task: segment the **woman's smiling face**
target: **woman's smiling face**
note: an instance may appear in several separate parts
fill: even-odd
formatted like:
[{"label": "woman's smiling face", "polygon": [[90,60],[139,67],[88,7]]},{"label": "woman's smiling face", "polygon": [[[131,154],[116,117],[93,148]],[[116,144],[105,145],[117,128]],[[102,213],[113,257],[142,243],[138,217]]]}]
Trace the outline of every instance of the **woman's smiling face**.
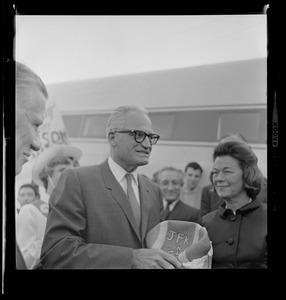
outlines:
[{"label": "woman's smiling face", "polygon": [[220,156],[215,159],[213,167],[212,175],[212,179],[217,193],[219,197],[226,199],[232,199],[236,197],[241,193],[245,192],[243,178],[243,172],[237,160],[232,157],[227,155],[228,156]]}]

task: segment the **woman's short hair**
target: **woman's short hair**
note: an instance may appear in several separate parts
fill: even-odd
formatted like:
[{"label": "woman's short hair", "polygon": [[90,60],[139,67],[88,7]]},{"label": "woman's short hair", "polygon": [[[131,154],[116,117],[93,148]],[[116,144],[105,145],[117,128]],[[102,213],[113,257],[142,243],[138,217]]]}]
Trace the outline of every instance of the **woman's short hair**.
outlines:
[{"label": "woman's short hair", "polygon": [[[261,171],[257,166],[258,160],[257,156],[255,154],[252,150],[247,144],[235,141],[230,142],[226,142],[218,144],[215,148],[213,154],[213,162],[218,157],[225,156],[229,156],[237,160],[240,167],[243,173],[242,178],[244,183],[244,187],[248,196],[254,200],[260,192],[263,178],[263,175]],[[209,178],[213,184],[212,175],[212,171]]]},{"label": "woman's short hair", "polygon": [[147,117],[148,115],[148,111],[142,107],[141,106],[133,105],[124,105],[126,106],[121,106],[117,108],[113,111],[109,117],[107,124],[106,131],[106,137],[108,138],[109,133],[113,130],[117,128],[124,128],[125,124],[125,118],[128,113],[133,112],[139,112],[144,113]]}]

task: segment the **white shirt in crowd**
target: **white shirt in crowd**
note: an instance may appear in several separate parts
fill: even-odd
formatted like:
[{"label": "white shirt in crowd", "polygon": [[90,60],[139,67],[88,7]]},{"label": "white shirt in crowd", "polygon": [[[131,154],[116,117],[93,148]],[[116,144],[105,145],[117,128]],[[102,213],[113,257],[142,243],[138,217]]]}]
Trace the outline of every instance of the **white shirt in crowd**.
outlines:
[{"label": "white shirt in crowd", "polygon": [[[21,250],[26,263],[28,269],[32,269],[39,263],[40,259],[42,245],[46,227],[47,217],[33,204],[25,204],[20,210],[16,220],[16,236],[18,244]],[[44,211],[48,210],[48,205],[44,203],[41,207]]]}]

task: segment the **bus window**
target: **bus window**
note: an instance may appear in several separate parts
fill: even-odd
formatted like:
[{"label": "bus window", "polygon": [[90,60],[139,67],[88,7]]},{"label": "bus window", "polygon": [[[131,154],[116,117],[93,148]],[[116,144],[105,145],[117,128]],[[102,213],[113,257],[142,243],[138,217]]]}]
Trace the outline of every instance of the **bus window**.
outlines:
[{"label": "bus window", "polygon": [[149,116],[152,122],[152,126],[154,131],[160,135],[160,140],[172,140],[173,135],[173,131],[175,116],[173,112],[167,112],[161,113],[163,112],[159,113],[149,113]]},{"label": "bus window", "polygon": [[245,111],[247,112],[241,111],[236,112],[230,111],[232,112],[225,112],[220,114],[218,128],[218,139],[230,133],[238,133],[242,134],[249,143],[266,143],[266,114],[264,114],[260,111],[253,111],[255,112]]},{"label": "bus window", "polygon": [[209,142],[214,142],[216,138],[216,131],[218,120],[218,116],[217,111],[186,111],[177,113],[177,120],[174,130],[174,139],[181,141],[188,141]]},{"label": "bus window", "polygon": [[[267,113],[266,109],[240,110],[217,110],[202,110],[149,112],[149,115],[153,125],[153,130],[161,136],[160,141],[197,142],[217,142],[223,136],[227,134],[239,132],[246,138],[249,143],[266,143],[267,133]],[[105,131],[109,114],[96,114],[68,115],[63,115],[63,119],[68,132],[69,137],[80,138],[94,138],[105,139]]]},{"label": "bus window", "polygon": [[176,111],[174,112],[154,112],[149,114],[150,118],[152,122],[154,131],[156,132],[161,136],[160,140],[177,141],[193,141],[212,142],[216,141],[217,126],[218,120],[218,111]]},{"label": "bus window", "polygon": [[84,121],[84,115],[63,115],[62,118],[68,133],[68,136],[71,137],[82,137],[81,134],[81,129],[83,125]]},{"label": "bus window", "polygon": [[96,115],[86,115],[85,121],[83,129],[82,137],[93,138],[105,138],[106,134],[105,132],[106,128],[107,122],[109,115],[105,114],[98,114]]}]

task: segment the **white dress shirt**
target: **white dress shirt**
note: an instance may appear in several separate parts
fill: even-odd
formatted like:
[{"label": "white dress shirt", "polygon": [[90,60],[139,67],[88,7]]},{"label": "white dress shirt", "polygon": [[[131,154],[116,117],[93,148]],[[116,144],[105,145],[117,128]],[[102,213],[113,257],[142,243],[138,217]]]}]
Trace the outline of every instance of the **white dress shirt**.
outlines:
[{"label": "white dress shirt", "polygon": [[[111,170],[111,171],[123,189],[126,194],[127,194],[127,180],[125,176],[128,172],[119,165],[109,156],[108,160],[108,164]],[[139,195],[138,177],[137,170],[134,171],[129,173],[133,174],[132,181],[131,183],[137,200],[140,206]]]},{"label": "white dress shirt", "polygon": [[40,259],[41,249],[45,232],[47,217],[44,216],[34,204],[26,204],[21,208],[17,217],[16,228],[16,233],[17,241],[21,250],[26,263],[28,269],[32,269],[39,263]]},{"label": "white dress shirt", "polygon": [[[179,197],[178,199],[172,202],[169,206],[170,213],[172,211],[179,200]],[[163,198],[164,211],[167,207],[167,205],[168,201],[167,201],[164,199]]]}]

